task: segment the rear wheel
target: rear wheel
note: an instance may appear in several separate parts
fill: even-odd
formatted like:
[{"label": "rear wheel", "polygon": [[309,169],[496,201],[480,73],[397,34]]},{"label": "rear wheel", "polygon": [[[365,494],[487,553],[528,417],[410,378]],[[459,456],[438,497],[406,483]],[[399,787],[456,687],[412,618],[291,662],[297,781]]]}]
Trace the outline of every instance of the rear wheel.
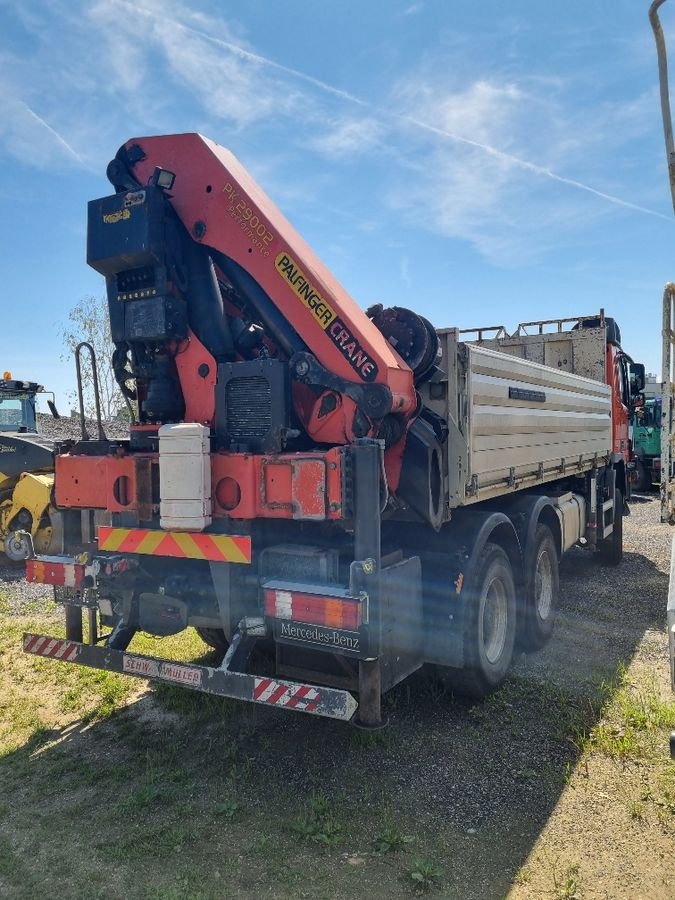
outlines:
[{"label": "rear wheel", "polygon": [[465,667],[461,669],[443,668],[438,671],[441,678],[454,692],[478,699],[483,698],[499,686],[507,674],[513,655],[515,636],[516,596],[514,577],[510,561],[505,551],[496,543],[487,543],[476,565],[475,584],[470,590],[464,635],[464,647]]},{"label": "rear wheel", "polygon": [[616,488],[614,498],[614,521],[612,534],[607,538],[598,542],[598,554],[599,562],[605,566],[617,566],[621,562],[623,554],[623,495],[620,489]]},{"label": "rear wheel", "polygon": [[29,558],[33,552],[32,541],[28,532],[20,531],[12,531],[5,537],[4,544],[4,551],[7,558],[13,562],[22,562]]},{"label": "rear wheel", "polygon": [[524,650],[539,650],[547,643],[553,631],[558,602],[559,586],[559,566],[556,545],[550,527],[540,523],[536,529],[531,548],[526,559],[526,585],[520,639]]},{"label": "rear wheel", "polygon": [[217,650],[226,651],[229,646],[227,639],[223,630],[215,628],[208,628],[196,627],[195,630],[206,644]]}]

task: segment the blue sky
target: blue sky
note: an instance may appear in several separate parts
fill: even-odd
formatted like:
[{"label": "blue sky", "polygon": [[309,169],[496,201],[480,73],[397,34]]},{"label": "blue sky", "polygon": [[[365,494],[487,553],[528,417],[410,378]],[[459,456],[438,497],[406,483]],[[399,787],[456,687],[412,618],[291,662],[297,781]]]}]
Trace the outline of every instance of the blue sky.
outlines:
[{"label": "blue sky", "polygon": [[[54,389],[62,408],[75,377],[59,336],[70,309],[87,294],[103,294],[103,280],[84,263],[86,202],[110,192],[104,169],[124,140],[149,134],[200,131],[233,151],[364,308],[375,301],[413,307],[439,326],[507,325],[534,319],[592,313],[603,307],[620,322],[625,350],[660,372],[660,306],[663,283],[675,277],[675,229],[666,174],[654,47],[645,0],[462,2],[455,0],[341,0],[196,0],[71,2],[36,0],[23,5],[0,0],[0,197],[2,201],[3,292],[0,367]],[[675,51],[675,5],[665,4],[661,19]]]}]

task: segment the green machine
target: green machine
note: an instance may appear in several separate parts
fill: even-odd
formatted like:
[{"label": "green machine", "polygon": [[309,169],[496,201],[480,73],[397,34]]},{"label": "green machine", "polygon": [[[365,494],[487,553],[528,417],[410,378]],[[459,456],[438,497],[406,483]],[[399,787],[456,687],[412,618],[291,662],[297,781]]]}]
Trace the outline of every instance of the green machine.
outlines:
[{"label": "green machine", "polygon": [[635,473],[633,487],[635,491],[647,491],[652,484],[660,481],[661,455],[661,437],[662,403],[661,397],[646,399],[644,405],[634,409],[632,415],[632,432],[633,450],[635,458]]}]

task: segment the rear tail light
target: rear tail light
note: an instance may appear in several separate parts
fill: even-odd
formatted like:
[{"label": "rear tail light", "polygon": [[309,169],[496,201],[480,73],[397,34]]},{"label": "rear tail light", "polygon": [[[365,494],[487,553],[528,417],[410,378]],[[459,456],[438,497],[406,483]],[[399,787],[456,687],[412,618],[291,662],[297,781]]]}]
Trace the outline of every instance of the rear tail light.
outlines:
[{"label": "rear tail light", "polygon": [[46,557],[32,558],[26,560],[26,580],[33,583],[47,584],[75,588],[79,588],[83,586],[85,575],[85,565],[73,562],[64,562]]},{"label": "rear tail light", "polygon": [[364,620],[363,612],[364,600],[348,597],[340,598],[291,590],[285,590],[266,588],[264,592],[264,600],[265,614],[269,617],[296,621],[311,624],[354,631],[358,629]]}]

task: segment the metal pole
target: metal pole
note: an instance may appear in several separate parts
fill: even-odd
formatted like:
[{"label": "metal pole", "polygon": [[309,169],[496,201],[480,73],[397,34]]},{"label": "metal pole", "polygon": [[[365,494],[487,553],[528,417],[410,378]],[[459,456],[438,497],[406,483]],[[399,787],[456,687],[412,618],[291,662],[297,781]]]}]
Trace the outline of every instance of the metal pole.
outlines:
[{"label": "metal pole", "polygon": [[85,415],[83,395],[83,387],[80,356],[83,349],[87,350],[89,354],[93,391],[95,404],[98,440],[103,441],[107,439],[103,428],[100,404],[100,397],[96,358],[93,346],[87,342],[80,342],[75,349],[75,354],[78,394],[81,420],[82,440],[88,440],[89,438],[85,423]]},{"label": "metal pole", "polygon": [[353,447],[354,491],[354,552],[355,560],[362,563],[362,584],[369,597],[369,646],[370,658],[359,660],[358,673],[359,707],[356,724],[363,728],[380,728],[383,724],[381,709],[381,621],[379,595],[379,576],[381,552],[381,522],[380,499],[382,452],[379,442],[367,439],[356,440]]},{"label": "metal pole", "polygon": [[91,607],[87,609],[88,623],[88,643],[93,646],[97,643],[98,639],[97,609]]},{"label": "metal pole", "polygon": [[664,35],[658,16],[658,9],[666,0],[654,0],[649,9],[649,18],[654,35],[657,53],[662,118],[664,132],[670,188],[673,205],[675,210],[675,156],[671,110],[669,96],[667,58]]}]

